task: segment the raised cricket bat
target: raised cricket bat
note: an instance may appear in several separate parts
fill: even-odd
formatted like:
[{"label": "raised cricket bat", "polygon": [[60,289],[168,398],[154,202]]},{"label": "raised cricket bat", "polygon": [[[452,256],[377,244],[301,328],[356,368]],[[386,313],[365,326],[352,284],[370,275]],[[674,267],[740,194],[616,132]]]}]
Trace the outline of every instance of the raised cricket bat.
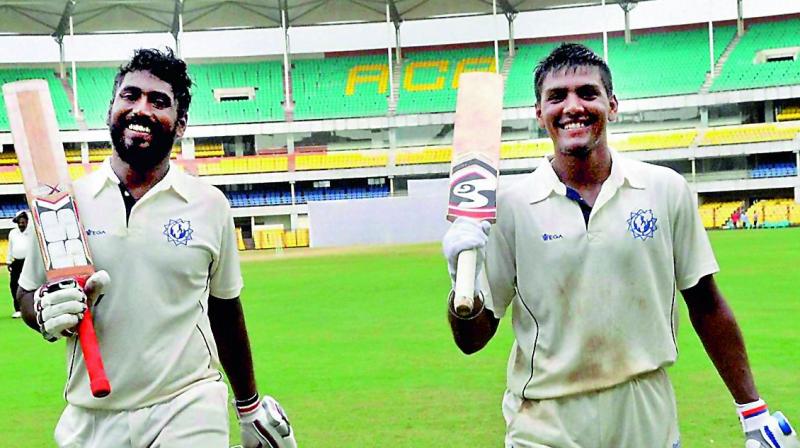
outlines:
[{"label": "raised cricket bat", "polygon": [[[59,137],[57,121],[47,82],[43,80],[29,80],[4,84],[3,92],[14,145],[22,174],[27,200],[35,226],[39,248],[44,262],[48,283],[66,285],[76,281],[83,288],[87,280],[95,271],[84,231],[78,216],[78,209],[73,197],[72,184],[63,147]],[[88,308],[78,326],[78,334],[89,378],[92,394],[96,397],[104,397],[110,393],[110,385],[104,369],[94,328],[91,312]]]},{"label": "raised cricket bat", "polygon": [[[496,192],[498,180],[501,137],[503,90],[503,79],[501,75],[488,72],[470,72],[460,74],[455,117],[449,200],[447,219],[453,221],[459,217],[495,222],[496,214]],[[456,275],[454,305],[456,313],[461,316],[471,315],[473,308],[474,278],[476,269],[476,249],[459,253]]]}]

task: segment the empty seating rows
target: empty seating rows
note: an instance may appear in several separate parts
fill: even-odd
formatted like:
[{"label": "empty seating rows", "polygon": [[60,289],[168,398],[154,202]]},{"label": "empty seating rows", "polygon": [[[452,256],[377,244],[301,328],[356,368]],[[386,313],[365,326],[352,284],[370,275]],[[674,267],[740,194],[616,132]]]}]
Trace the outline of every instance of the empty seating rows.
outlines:
[{"label": "empty seating rows", "polygon": [[720,91],[767,87],[800,83],[800,60],[790,59],[771,62],[760,62],[764,55],[758,56],[762,50],[777,50],[788,48],[790,54],[797,52],[790,48],[800,46],[800,34],[796,32],[800,25],[800,19],[750,24],[742,38],[724,65],[722,71],[712,84],[710,91]]},{"label": "empty seating rows", "polygon": [[388,112],[389,80],[389,69],[386,54],[378,55],[341,56],[318,59],[297,59],[293,61],[291,77],[295,119],[324,119],[369,116],[382,116]]},{"label": "empty seating rows", "polygon": [[632,134],[612,134],[609,138],[609,142],[610,146],[619,151],[627,151],[648,150],[674,148],[688,148],[698,135],[698,131],[694,129],[681,130]]},{"label": "empty seating rows", "polygon": [[12,218],[21,210],[27,210],[28,208],[27,204],[23,199],[17,200],[9,200],[5,197],[3,201],[0,205],[0,218]]},{"label": "empty seating rows", "polygon": [[203,160],[197,163],[197,173],[202,176],[207,175],[217,175],[240,174],[255,173],[284,172],[288,170],[288,158],[285,154],[275,156],[251,156],[239,157],[219,158],[208,160]]},{"label": "empty seating rows", "polygon": [[751,222],[758,222],[758,227],[774,228],[775,227],[787,227],[791,225],[800,225],[800,204],[796,203],[793,199],[769,199],[755,202],[747,211]]},{"label": "empty seating rows", "polygon": [[291,193],[288,191],[275,191],[263,190],[259,191],[238,192],[230,192],[226,194],[232,207],[251,207],[281,205],[291,205]]},{"label": "empty seating rows", "polygon": [[496,67],[493,47],[482,47],[480,48],[462,48],[453,50],[409,51],[405,53],[400,80],[400,92],[397,105],[397,114],[403,114],[442,112],[453,111],[455,107],[458,78],[462,72],[487,71],[494,72]]},{"label": "empty seating rows", "polygon": [[[60,79],[56,77],[54,70],[42,68],[11,68],[0,70],[0,85],[10,82],[21,80],[34,79],[43,79],[47,81],[53,102],[59,127],[65,130],[71,130],[78,129],[78,125],[72,113],[72,107]],[[4,100],[0,94],[0,131],[7,131],[10,129]]]},{"label": "empty seating rows", "polygon": [[786,163],[762,164],[751,170],[750,175],[753,178],[761,178],[778,177],[793,176],[797,176],[797,167],[794,163],[788,162]]},{"label": "empty seating rows", "polygon": [[368,187],[332,188],[317,188],[304,190],[302,189],[296,192],[296,199],[298,204],[306,203],[310,201],[356,199],[376,198],[389,196],[389,191],[388,186],[371,186]]},{"label": "empty seating rows", "polygon": [[253,237],[255,249],[273,249],[297,247],[309,247],[309,229],[300,228],[295,230],[271,229],[254,229],[253,233]]},{"label": "empty seating rows", "polygon": [[[609,38],[609,64],[613,74],[614,86],[617,97],[621,99],[690,94],[697,93],[703,84],[709,67],[709,42],[707,29],[700,28],[677,32],[634,33],[632,44],[626,44],[623,37]],[[727,45],[735,35],[735,26],[715,27],[714,38],[715,58],[719,58]]]},{"label": "empty seating rows", "polygon": [[388,156],[385,151],[371,150],[373,151],[340,151],[334,153],[330,152],[322,154],[305,154],[299,153],[295,155],[295,170],[302,170],[336,169],[341,168],[374,167],[387,166]]},{"label": "empty seating rows", "polygon": [[777,121],[785,121],[800,120],[800,105],[793,105],[780,108],[776,116]]},{"label": "empty seating rows", "polygon": [[800,122],[788,122],[784,123],[768,123],[720,127],[707,129],[703,134],[699,142],[699,146],[751,143],[786,140],[792,140],[800,131]]}]

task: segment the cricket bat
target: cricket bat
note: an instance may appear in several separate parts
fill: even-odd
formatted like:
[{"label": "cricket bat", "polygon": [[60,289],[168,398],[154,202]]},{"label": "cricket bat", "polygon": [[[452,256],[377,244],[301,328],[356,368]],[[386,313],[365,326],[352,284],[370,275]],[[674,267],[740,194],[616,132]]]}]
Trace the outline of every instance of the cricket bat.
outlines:
[{"label": "cricket bat", "polygon": [[[503,79],[499,74],[487,72],[470,72],[460,74],[455,117],[449,200],[447,219],[452,222],[459,217],[495,222],[496,214],[496,193],[499,170],[502,119]],[[469,316],[473,311],[474,280],[476,269],[476,249],[459,253],[456,273],[454,307],[459,316]]]},{"label": "cricket bat", "polygon": [[[36,231],[38,246],[44,262],[48,283],[59,285],[77,284],[84,287],[87,280],[95,271],[83,227],[80,223],[63,146],[60,140],[56,117],[47,82],[43,80],[28,80],[4,84],[3,92],[14,145],[22,174],[26,196]],[[110,385],[104,369],[90,310],[87,308],[78,326],[78,335],[90,381],[91,393],[96,397],[104,397],[110,393]]]}]

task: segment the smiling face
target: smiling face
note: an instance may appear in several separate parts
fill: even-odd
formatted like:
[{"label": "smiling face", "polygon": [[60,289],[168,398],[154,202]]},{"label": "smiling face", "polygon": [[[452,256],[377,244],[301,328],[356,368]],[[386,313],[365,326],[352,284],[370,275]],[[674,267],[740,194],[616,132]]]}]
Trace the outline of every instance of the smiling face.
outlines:
[{"label": "smiling face", "polygon": [[115,151],[119,157],[137,171],[143,172],[153,168],[168,157],[176,137],[182,136],[186,125],[186,119],[178,117],[178,104],[174,97],[171,85],[147,71],[133,71],[126,74],[119,84],[109,111],[108,122]]},{"label": "smiling face", "polygon": [[541,87],[541,99],[536,105],[536,115],[540,126],[546,129],[554,143],[556,154],[585,158],[598,148],[607,149],[606,127],[608,122],[616,119],[618,103],[613,95],[609,98],[601,78],[599,67],[579,65],[548,72],[543,79]]}]

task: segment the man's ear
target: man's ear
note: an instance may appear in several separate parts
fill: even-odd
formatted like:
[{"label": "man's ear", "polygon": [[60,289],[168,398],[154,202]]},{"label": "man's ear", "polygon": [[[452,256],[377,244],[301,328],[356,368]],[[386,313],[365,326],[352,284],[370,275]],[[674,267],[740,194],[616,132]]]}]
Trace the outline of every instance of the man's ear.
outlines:
[{"label": "man's ear", "polygon": [[609,109],[608,120],[611,121],[616,121],[616,119],[618,115],[618,101],[615,95],[612,95],[609,101],[610,108]]},{"label": "man's ear", "polygon": [[188,115],[188,111],[187,114],[183,117],[178,119],[176,125],[175,139],[182,138],[182,137],[185,131],[187,125]]},{"label": "man's ear", "polygon": [[542,113],[540,105],[537,101],[535,107],[535,112],[537,121],[540,127],[540,128],[544,129],[545,128],[545,124],[543,121],[542,117]]}]

